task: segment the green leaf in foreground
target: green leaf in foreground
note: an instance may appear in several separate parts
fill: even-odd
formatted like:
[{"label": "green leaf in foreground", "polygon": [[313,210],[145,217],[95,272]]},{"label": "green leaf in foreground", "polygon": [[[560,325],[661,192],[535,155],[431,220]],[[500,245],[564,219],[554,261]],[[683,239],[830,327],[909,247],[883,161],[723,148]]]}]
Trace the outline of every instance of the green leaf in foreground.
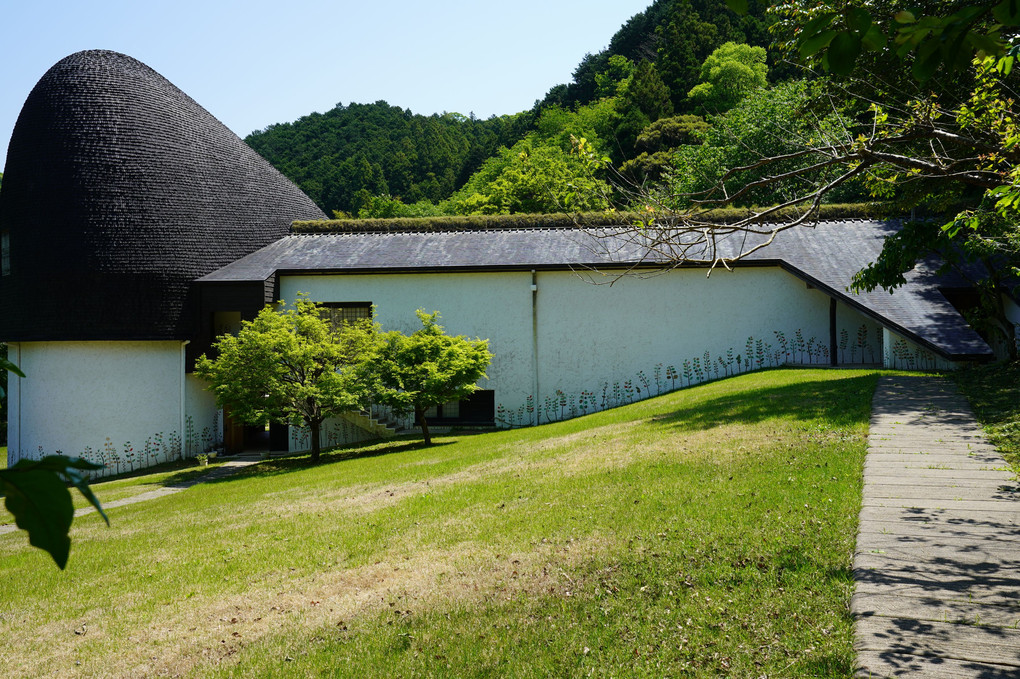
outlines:
[{"label": "green leaf in foreground", "polygon": [[78,459],[55,455],[37,461],[23,460],[9,469],[0,470],[0,490],[5,494],[5,506],[14,517],[18,527],[28,532],[30,544],[49,553],[60,569],[65,568],[70,548],[69,532],[74,512],[70,494],[65,484],[64,479],[79,489],[105,520],[109,521],[80,471],[100,469],[101,466]]},{"label": "green leaf in foreground", "polygon": [[[7,370],[21,377],[25,377],[24,373],[14,364],[4,357],[0,355],[0,370]],[[3,388],[0,388],[0,397],[4,397],[5,393]]]},{"label": "green leaf in foreground", "polygon": [[829,45],[829,50],[828,54],[830,71],[838,75],[847,75],[852,71],[862,48],[862,43],[860,37],[848,32],[836,33]]}]

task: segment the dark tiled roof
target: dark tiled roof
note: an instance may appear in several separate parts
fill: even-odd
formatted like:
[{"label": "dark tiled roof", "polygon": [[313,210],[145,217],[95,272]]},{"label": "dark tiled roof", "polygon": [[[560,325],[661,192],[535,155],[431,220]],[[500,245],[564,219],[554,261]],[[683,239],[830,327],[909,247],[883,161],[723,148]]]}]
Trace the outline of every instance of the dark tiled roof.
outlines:
[{"label": "dark tiled roof", "polygon": [[933,260],[922,262],[906,276],[906,283],[891,293],[881,288],[871,292],[853,293],[848,291],[853,275],[878,257],[885,237],[895,232],[896,224],[869,221],[821,223],[815,228],[792,229],[779,235],[778,242],[756,253],[756,257],[781,259],[790,270],[879,320],[893,329],[898,329],[909,337],[947,357],[992,356],[990,347],[966,322],[938,289],[943,285],[957,286],[960,282],[953,276],[941,277],[936,274],[938,263]]},{"label": "dark tiled roof", "polygon": [[9,231],[11,274],[0,278],[0,340],[172,339],[189,337],[193,321],[189,292],[191,281],[284,236],[293,220],[324,217],[313,202],[204,109],[152,69],[125,55],[106,51],[86,51],[64,58],[44,75],[26,100],[10,143],[0,201],[0,229]]},{"label": "dark tiled roof", "polygon": [[[608,231],[600,230],[601,239],[590,231],[564,228],[445,232],[354,233],[288,236],[201,279],[202,283],[268,279],[276,273],[329,272],[368,272],[519,269],[618,268],[641,262],[655,264],[640,246],[614,238]],[[813,228],[801,227],[782,232],[772,244],[754,253],[737,265],[778,265],[946,357],[989,356],[991,350],[941,294],[930,263],[907,275],[907,283],[893,294],[880,290],[869,293],[848,293],[852,275],[876,258],[885,236],[896,230],[893,224],[873,221],[822,222]],[[733,237],[720,244],[725,254],[733,254],[740,243]]]}]

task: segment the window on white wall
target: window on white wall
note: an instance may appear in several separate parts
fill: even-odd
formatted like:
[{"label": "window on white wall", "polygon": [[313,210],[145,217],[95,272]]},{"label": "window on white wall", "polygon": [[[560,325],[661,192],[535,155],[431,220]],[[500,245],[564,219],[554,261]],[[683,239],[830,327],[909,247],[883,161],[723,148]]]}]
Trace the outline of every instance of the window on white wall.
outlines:
[{"label": "window on white wall", "polygon": [[442,419],[451,418],[455,419],[460,417],[460,401],[451,401],[439,406],[434,406],[427,409],[425,413],[425,418],[438,418]]},{"label": "window on white wall", "polygon": [[345,323],[355,322],[359,320],[370,319],[372,316],[371,302],[338,302],[336,303],[324,303],[320,305],[324,320],[329,321],[334,328],[339,327]]},{"label": "window on white wall", "polygon": [[437,407],[429,408],[425,414],[426,418],[434,421],[439,425],[447,425],[462,424],[491,426],[494,422],[495,406],[494,391],[480,389],[463,401],[452,401]]}]

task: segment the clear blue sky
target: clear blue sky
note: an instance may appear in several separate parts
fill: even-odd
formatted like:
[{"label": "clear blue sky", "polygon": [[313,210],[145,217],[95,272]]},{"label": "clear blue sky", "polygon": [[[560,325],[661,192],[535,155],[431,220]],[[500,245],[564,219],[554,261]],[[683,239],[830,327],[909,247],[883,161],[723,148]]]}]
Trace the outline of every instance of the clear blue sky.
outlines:
[{"label": "clear blue sky", "polygon": [[5,52],[0,74],[0,172],[6,160],[7,146],[20,109],[32,87],[48,68],[66,55],[85,49],[109,49],[129,54],[162,74],[242,137],[273,123],[291,121],[314,111],[327,111],[338,103],[386,101],[421,114],[452,111],[484,117],[526,110],[555,84],[566,82],[585,53],[601,51],[618,28],[629,18],[649,6],[652,0],[513,0],[508,2],[377,0],[246,0],[4,0],[0,5],[0,42]]}]

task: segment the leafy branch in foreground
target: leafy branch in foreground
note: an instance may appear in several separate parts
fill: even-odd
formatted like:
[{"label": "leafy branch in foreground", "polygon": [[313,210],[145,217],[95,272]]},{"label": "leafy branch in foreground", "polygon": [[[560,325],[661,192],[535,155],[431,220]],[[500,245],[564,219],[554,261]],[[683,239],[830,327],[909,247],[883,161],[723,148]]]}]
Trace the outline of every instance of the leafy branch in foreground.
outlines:
[{"label": "leafy branch in foreground", "polygon": [[[886,25],[874,19],[885,5],[815,4],[793,0],[774,9],[786,11],[788,38],[807,62],[823,54],[821,66],[833,73],[851,74],[842,78],[814,78],[797,108],[792,116],[790,102],[767,109],[769,100],[778,102],[792,83],[760,90],[723,115],[712,117],[702,145],[684,147],[676,153],[672,176],[660,187],[622,186],[631,204],[643,205],[650,217],[618,230],[606,229],[604,243],[658,264],[698,263],[723,267],[771,244],[780,232],[817,221],[821,204],[854,193],[897,204],[904,213],[918,207],[934,216],[903,237],[887,239],[881,259],[856,277],[855,289],[895,288],[919,260],[936,253],[949,264],[967,272],[988,302],[979,321],[1014,353],[1013,325],[1003,321],[999,295],[1013,276],[1020,276],[1020,140],[1014,63],[1020,48],[1006,48],[1009,36],[1002,24],[1017,25],[1016,3],[982,3],[984,10],[890,16]],[[879,29],[901,48],[862,56],[862,51]],[[747,206],[745,219],[722,223],[710,216],[712,207]],[[855,32],[856,47],[846,48],[847,32]],[[813,42],[804,35],[824,30],[826,35]],[[961,53],[972,69],[960,72]],[[779,215],[793,207],[797,212],[791,219]]]},{"label": "leafy branch in foreground", "polygon": [[[8,469],[0,469],[0,491],[4,496],[6,509],[14,516],[17,527],[28,532],[30,544],[49,553],[60,569],[64,569],[69,556],[70,546],[69,530],[73,520],[74,510],[67,482],[76,487],[95,508],[109,526],[109,520],[81,472],[101,469],[104,467],[76,458],[71,458],[61,455],[45,456],[38,461],[22,460]],[[6,358],[0,357],[0,370],[12,372],[24,379],[24,373]]]},{"label": "leafy branch in foreground", "polygon": [[10,468],[0,470],[0,489],[5,497],[5,506],[14,517],[18,527],[28,532],[30,544],[49,553],[60,569],[65,568],[70,550],[69,530],[73,520],[74,512],[72,501],[66,483],[73,484],[96,509],[109,526],[109,520],[81,472],[102,469],[100,465],[59,455],[45,457],[37,461],[22,460]]},{"label": "leafy branch in foreground", "polygon": [[[1003,54],[1007,49],[1014,28],[1020,25],[1020,4],[1014,0],[987,0],[971,3],[934,3],[923,9],[906,9],[901,4],[884,0],[876,2],[807,2],[803,0],[786,0],[772,8],[782,24],[788,24],[790,34],[796,36],[785,45],[796,50],[800,57],[810,63],[815,62],[828,72],[839,75],[850,75],[866,53],[892,52],[901,60],[910,60],[910,73],[917,82],[929,82],[938,75],[967,70],[974,55],[979,59]],[[742,14],[747,12],[747,0],[726,0],[731,9]]]}]

